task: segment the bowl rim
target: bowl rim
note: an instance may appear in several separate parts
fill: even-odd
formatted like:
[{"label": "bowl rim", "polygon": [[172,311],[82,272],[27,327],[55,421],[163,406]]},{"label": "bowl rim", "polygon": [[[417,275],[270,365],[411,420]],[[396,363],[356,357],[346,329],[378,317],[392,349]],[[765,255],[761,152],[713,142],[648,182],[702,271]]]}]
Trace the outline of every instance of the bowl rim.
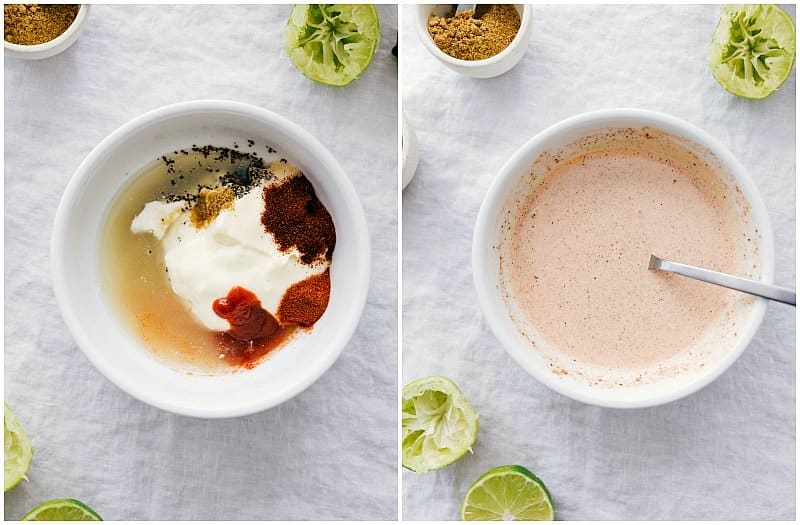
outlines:
[{"label": "bowl rim", "polygon": [[464,69],[477,69],[489,66],[502,61],[519,46],[526,44],[525,39],[529,38],[528,29],[531,24],[532,12],[532,4],[510,4],[522,6],[522,14],[520,18],[520,27],[516,34],[507,47],[497,54],[487,58],[478,60],[465,60],[452,57],[441,50],[433,41],[427,29],[421,22],[420,12],[428,6],[437,4],[414,4],[415,14],[413,21],[419,38],[429,52],[445,63]]},{"label": "bowl rim", "polygon": [[552,372],[529,358],[532,348],[524,346],[511,334],[502,329],[500,321],[509,315],[505,309],[501,311],[494,309],[490,299],[498,293],[490,280],[483,277],[496,272],[485,256],[492,230],[492,220],[505,203],[508,188],[522,176],[518,169],[532,151],[544,150],[552,139],[563,132],[586,125],[593,125],[612,119],[625,119],[639,122],[643,125],[666,128],[670,132],[695,142],[709,149],[730,172],[741,190],[761,235],[759,254],[762,261],[762,281],[771,283],[774,275],[774,249],[772,228],[768,213],[755,183],[743,166],[725,146],[699,127],[676,117],[652,110],[628,108],[613,108],[586,112],[567,118],[544,129],[528,140],[507,160],[492,181],[479,210],[473,236],[472,254],[473,280],[481,310],[491,330],[508,354],[533,377],[555,392],[588,404],[610,408],[643,408],[666,404],[692,394],[714,381],[736,361],[751,342],[763,319],[767,303],[767,299],[755,298],[750,315],[738,343],[712,366],[706,367],[689,382],[664,392],[637,397],[631,396],[623,400],[607,398],[601,395],[586,394],[573,388],[568,382],[558,381]]},{"label": "bowl rim", "polygon": [[[325,146],[306,130],[283,116],[255,105],[225,100],[205,99],[175,103],[151,110],[127,122],[108,135],[91,150],[68,181],[56,211],[51,238],[50,260],[55,299],[63,319],[77,346],[101,374],[123,391],[141,401],[172,413],[201,418],[223,418],[244,416],[272,408],[298,395],[318,380],[337,360],[359,325],[366,303],[370,283],[371,265],[371,246],[366,218],[359,198],[351,181],[339,163]],[[319,360],[315,370],[301,381],[269,398],[247,400],[236,405],[200,407],[187,406],[181,402],[162,397],[151,389],[130,380],[124,371],[104,358],[89,336],[85,324],[73,309],[66,283],[69,277],[63,273],[61,262],[65,258],[69,248],[65,233],[71,218],[72,204],[86,184],[94,165],[111,149],[118,147],[132,133],[158,122],[186,115],[205,112],[231,112],[266,121],[283,129],[286,135],[315,151],[341,191],[346,204],[354,215],[352,231],[356,243],[364,248],[355,256],[364,270],[357,281],[357,287],[349,288],[348,293],[355,298],[356,307],[352,316],[343,323],[327,345],[334,349]]]},{"label": "bowl rim", "polygon": [[79,8],[75,18],[65,31],[53,39],[40,44],[28,45],[12,43],[4,40],[4,47],[10,51],[21,54],[34,54],[48,51],[58,47],[70,39],[76,32],[80,31],[88,15],[92,4],[78,4]]}]

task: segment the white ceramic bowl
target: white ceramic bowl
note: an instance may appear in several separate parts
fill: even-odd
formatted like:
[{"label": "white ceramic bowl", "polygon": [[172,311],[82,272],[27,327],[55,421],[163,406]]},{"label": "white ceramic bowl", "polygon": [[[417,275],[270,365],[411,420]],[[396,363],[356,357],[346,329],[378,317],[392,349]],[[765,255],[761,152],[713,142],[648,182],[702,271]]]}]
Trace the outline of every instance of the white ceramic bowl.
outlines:
[{"label": "white ceramic bowl", "polygon": [[75,19],[69,27],[61,35],[50,41],[41,44],[33,45],[20,45],[4,41],[4,45],[7,56],[17,58],[34,60],[48,58],[56,55],[66,50],[76,41],[83,29],[84,24],[89,14],[90,5],[86,4],[81,4]]},{"label": "white ceramic bowl", "polygon": [[418,144],[415,132],[413,128],[403,114],[402,123],[402,188],[404,189],[410,182],[414,176],[419,160]]},{"label": "white ceramic bowl", "polygon": [[734,181],[750,211],[749,224],[760,232],[760,245],[751,262],[760,265],[762,282],[772,282],[774,266],[773,241],[768,215],[755,185],[742,166],[724,146],[698,128],[674,117],[650,111],[630,109],[614,109],[587,113],[568,119],[546,129],[531,139],[511,157],[495,178],[480,208],[473,239],[472,264],[479,303],[491,329],[508,353],[531,375],[552,389],[574,399],[596,405],[617,408],[633,408],[659,405],[687,396],[708,384],[720,375],[741,355],[760,325],[766,306],[766,299],[744,297],[739,311],[737,330],[721,329],[708,333],[708,348],[717,348],[714,358],[700,366],[688,367],[686,371],[643,384],[616,386],[597,386],[580,379],[574,374],[555,374],[546,358],[535,349],[512,319],[501,291],[500,262],[501,230],[507,204],[519,181],[527,176],[534,161],[545,151],[554,151],[577,139],[602,130],[627,127],[639,128],[649,126],[692,142],[711,153]]},{"label": "white ceramic bowl", "polygon": [[452,4],[421,4],[413,6],[412,20],[420,39],[429,52],[451,69],[459,73],[475,78],[489,78],[501,75],[516,65],[524,55],[530,41],[532,32],[532,6],[525,4],[513,4],[520,16],[521,25],[517,34],[508,47],[496,55],[486,59],[473,61],[457,59],[446,54],[435,44],[428,30],[428,18],[432,12],[442,17],[452,10]]},{"label": "white ceramic bowl", "polygon": [[[55,295],[64,319],[79,347],[99,371],[124,391],[145,402],[168,411],[198,417],[233,417],[268,409],[296,395],[317,380],[335,362],[357,326],[365,304],[370,277],[370,244],[365,215],[351,182],[332,154],[304,129],[276,114],[255,106],[234,102],[207,100],[175,104],[146,113],[116,130],[91,151],[68,183],[57,211],[51,245],[51,256]],[[331,268],[331,294],[328,308],[311,332],[292,339],[253,369],[215,375],[194,375],[176,371],[157,359],[129,329],[101,284],[99,247],[102,228],[114,197],[147,165],[165,153],[195,144],[231,145],[235,141],[243,145],[249,138],[270,145],[305,172],[318,196],[332,215],[338,238]]]}]

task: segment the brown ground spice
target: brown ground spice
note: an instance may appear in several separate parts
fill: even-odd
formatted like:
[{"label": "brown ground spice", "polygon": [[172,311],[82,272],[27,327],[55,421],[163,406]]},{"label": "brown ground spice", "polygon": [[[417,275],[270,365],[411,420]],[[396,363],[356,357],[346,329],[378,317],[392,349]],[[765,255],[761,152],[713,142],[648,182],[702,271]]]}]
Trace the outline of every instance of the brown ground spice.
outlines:
[{"label": "brown ground spice", "polygon": [[314,188],[305,176],[301,174],[275,184],[267,185],[263,192],[265,207],[261,220],[266,232],[273,235],[279,248],[286,253],[296,247],[301,254],[301,261],[308,265],[320,260],[330,261],[335,246],[336,238],[333,221],[328,211],[317,197]]},{"label": "brown ground spice", "polygon": [[4,9],[4,39],[11,43],[23,45],[32,45],[41,44],[54,39],[60,35],[72,24],[76,17],[79,9],[79,5],[73,4],[54,5],[50,4],[5,4]]},{"label": "brown ground spice", "polygon": [[312,326],[324,313],[328,304],[330,292],[330,270],[314,275],[302,281],[294,284],[285,292],[278,309],[277,316],[282,325],[299,325],[305,327]]},{"label": "brown ground spice", "polygon": [[204,188],[199,191],[197,202],[196,202],[190,213],[190,218],[195,228],[199,229],[204,227],[211,223],[224,209],[232,208],[234,205],[235,194],[232,190],[226,187],[212,189]]},{"label": "brown ground spice", "polygon": [[428,30],[436,45],[445,53],[455,58],[465,60],[479,60],[488,58],[499,53],[511,43],[519,30],[521,22],[519,15],[513,5],[507,4],[491,5],[487,12],[479,19],[472,19],[473,10],[462,12],[452,17],[441,17],[431,14],[428,21]]}]

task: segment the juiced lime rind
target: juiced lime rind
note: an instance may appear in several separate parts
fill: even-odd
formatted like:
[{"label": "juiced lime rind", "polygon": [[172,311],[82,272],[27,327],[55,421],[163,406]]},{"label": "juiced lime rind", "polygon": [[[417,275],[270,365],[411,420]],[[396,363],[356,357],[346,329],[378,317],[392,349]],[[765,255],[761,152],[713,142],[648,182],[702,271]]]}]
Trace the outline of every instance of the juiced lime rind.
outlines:
[{"label": "juiced lime rind", "polygon": [[783,84],[791,71],[796,52],[796,38],[794,22],[786,12],[774,5],[748,4],[746,5],[727,5],[723,7],[720,19],[713,36],[708,56],[709,66],[713,76],[727,91],[744,98],[759,99],[767,97]]},{"label": "juiced lime rind", "polygon": [[467,521],[547,521],[555,519],[555,511],[551,496],[544,483],[526,468],[516,465],[496,467],[482,475],[471,485],[466,494],[461,507],[461,519]]},{"label": "juiced lime rind", "polygon": [[23,479],[27,479],[26,475],[30,467],[33,454],[33,449],[28,437],[20,423],[13,413],[8,405],[4,403],[4,493],[13,488]]},{"label": "juiced lime rind", "polygon": [[370,4],[298,4],[293,7],[284,34],[284,45],[291,62],[308,78],[327,85],[340,86],[347,85],[360,76],[369,64],[378,45],[380,37],[380,25],[375,7]]},{"label": "juiced lime rind", "polygon": [[404,467],[419,474],[451,464],[471,450],[476,438],[478,429],[478,417],[473,408],[453,381],[443,376],[429,376],[411,382],[404,387],[402,403],[402,462]]},{"label": "juiced lime rind", "polygon": [[102,521],[102,518],[92,509],[85,504],[75,499],[58,499],[45,502],[37,506],[22,517],[22,521]]}]

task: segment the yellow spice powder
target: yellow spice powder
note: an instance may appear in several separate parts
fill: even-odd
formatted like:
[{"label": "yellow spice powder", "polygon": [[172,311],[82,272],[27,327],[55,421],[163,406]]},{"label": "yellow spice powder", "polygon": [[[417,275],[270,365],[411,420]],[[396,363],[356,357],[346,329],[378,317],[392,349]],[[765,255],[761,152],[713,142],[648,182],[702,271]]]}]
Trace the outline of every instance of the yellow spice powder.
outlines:
[{"label": "yellow spice powder", "polygon": [[213,221],[223,209],[233,208],[235,196],[230,189],[224,187],[215,189],[202,189],[198,195],[198,199],[190,213],[190,218],[194,226],[199,229],[203,228]]},{"label": "yellow spice powder", "polygon": [[465,11],[451,17],[441,17],[431,14],[428,20],[428,30],[436,45],[445,53],[455,58],[465,60],[479,60],[488,58],[499,53],[511,43],[519,30],[521,22],[519,15],[513,5],[507,4],[491,5],[487,12],[479,19],[474,19],[472,10]]}]

